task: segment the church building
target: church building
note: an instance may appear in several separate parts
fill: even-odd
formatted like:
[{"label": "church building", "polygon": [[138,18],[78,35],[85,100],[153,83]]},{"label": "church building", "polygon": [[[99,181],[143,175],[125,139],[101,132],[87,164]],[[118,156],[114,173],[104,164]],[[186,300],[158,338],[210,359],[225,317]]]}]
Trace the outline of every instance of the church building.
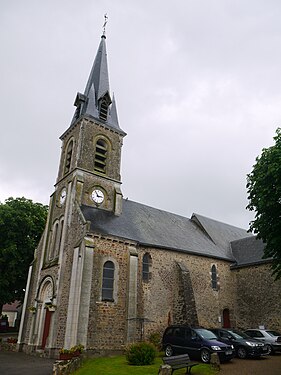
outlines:
[{"label": "church building", "polygon": [[195,326],[253,328],[261,325],[281,331],[281,281],[275,282],[271,276],[270,259],[262,259],[264,244],[245,230],[194,213],[190,219],[123,198],[122,194],[120,169],[123,139],[127,135],[119,123],[115,99],[110,93],[106,46],[106,36],[102,36],[84,93],[78,93],[75,100],[76,109],[70,125],[61,136],[62,145],[58,174],[53,193],[50,198],[49,211],[46,227],[35,253],[29,271],[18,341],[19,349],[27,352],[44,351],[45,355],[56,358],[61,347],[68,349],[78,344],[84,345],[86,350],[95,354],[118,353],[129,343],[147,339],[155,332],[162,334],[167,325],[182,323]]}]

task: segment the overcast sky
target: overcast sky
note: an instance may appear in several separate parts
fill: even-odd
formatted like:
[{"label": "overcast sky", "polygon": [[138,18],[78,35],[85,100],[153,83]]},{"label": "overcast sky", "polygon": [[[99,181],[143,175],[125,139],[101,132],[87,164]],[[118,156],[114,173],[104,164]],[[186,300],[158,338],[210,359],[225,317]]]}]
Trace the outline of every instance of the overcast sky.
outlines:
[{"label": "overcast sky", "polygon": [[61,145],[59,137],[70,124],[75,108],[73,104],[77,91],[83,92],[100,41],[104,13],[108,15],[106,34],[111,93],[115,93],[120,125],[126,133],[122,154],[122,189],[124,197],[141,203],[189,217],[193,212],[247,229],[252,216],[245,208],[247,204],[246,178],[262,148],[272,145],[276,129],[281,123],[281,0],[141,0],[104,0],[47,0],[10,0],[1,3],[0,22],[0,42],[1,48],[0,71],[1,76],[0,93],[1,120],[0,149],[0,199],[2,203],[9,197],[25,197],[47,205],[57,176]]}]

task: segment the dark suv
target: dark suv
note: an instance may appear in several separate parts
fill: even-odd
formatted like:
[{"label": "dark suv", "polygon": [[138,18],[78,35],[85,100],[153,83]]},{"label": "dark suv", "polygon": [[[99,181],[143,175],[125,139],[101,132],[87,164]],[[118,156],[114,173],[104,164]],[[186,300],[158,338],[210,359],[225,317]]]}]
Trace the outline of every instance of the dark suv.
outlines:
[{"label": "dark suv", "polygon": [[211,353],[217,353],[221,362],[225,362],[231,360],[235,354],[234,347],[223,343],[217,340],[216,336],[211,331],[201,328],[195,328],[187,326],[172,325],[165,329],[162,341],[162,345],[166,356],[171,356],[175,354],[179,354],[188,353],[192,359],[201,359],[203,363],[208,363],[210,361]]},{"label": "dark suv", "polygon": [[249,357],[259,357],[263,355],[267,355],[268,351],[267,347],[262,343],[250,337],[244,333],[236,330],[219,328],[210,330],[218,337],[218,340],[223,342],[227,344],[231,344],[234,346],[237,357],[244,359],[244,358]]}]

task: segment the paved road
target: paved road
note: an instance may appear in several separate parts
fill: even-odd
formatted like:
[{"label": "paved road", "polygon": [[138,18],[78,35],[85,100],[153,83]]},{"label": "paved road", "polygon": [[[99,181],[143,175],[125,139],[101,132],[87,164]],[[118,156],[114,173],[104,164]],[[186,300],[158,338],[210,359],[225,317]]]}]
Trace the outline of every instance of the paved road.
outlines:
[{"label": "paved road", "polygon": [[2,351],[4,352],[0,352],[0,374],[3,375],[51,375],[53,367],[54,359],[49,359],[28,355],[22,352]]}]

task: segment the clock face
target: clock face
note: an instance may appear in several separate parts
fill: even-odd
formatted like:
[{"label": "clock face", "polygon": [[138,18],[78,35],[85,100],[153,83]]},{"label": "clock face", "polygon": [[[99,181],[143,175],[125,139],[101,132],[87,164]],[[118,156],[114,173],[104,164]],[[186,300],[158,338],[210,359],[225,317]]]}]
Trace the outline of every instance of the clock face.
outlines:
[{"label": "clock face", "polygon": [[97,204],[101,204],[104,200],[104,194],[101,190],[97,189],[94,189],[91,196],[92,196],[93,201]]},{"label": "clock face", "polygon": [[60,199],[59,197],[60,205],[63,205],[65,201],[66,197],[66,190],[67,189],[63,188],[60,194]]}]

